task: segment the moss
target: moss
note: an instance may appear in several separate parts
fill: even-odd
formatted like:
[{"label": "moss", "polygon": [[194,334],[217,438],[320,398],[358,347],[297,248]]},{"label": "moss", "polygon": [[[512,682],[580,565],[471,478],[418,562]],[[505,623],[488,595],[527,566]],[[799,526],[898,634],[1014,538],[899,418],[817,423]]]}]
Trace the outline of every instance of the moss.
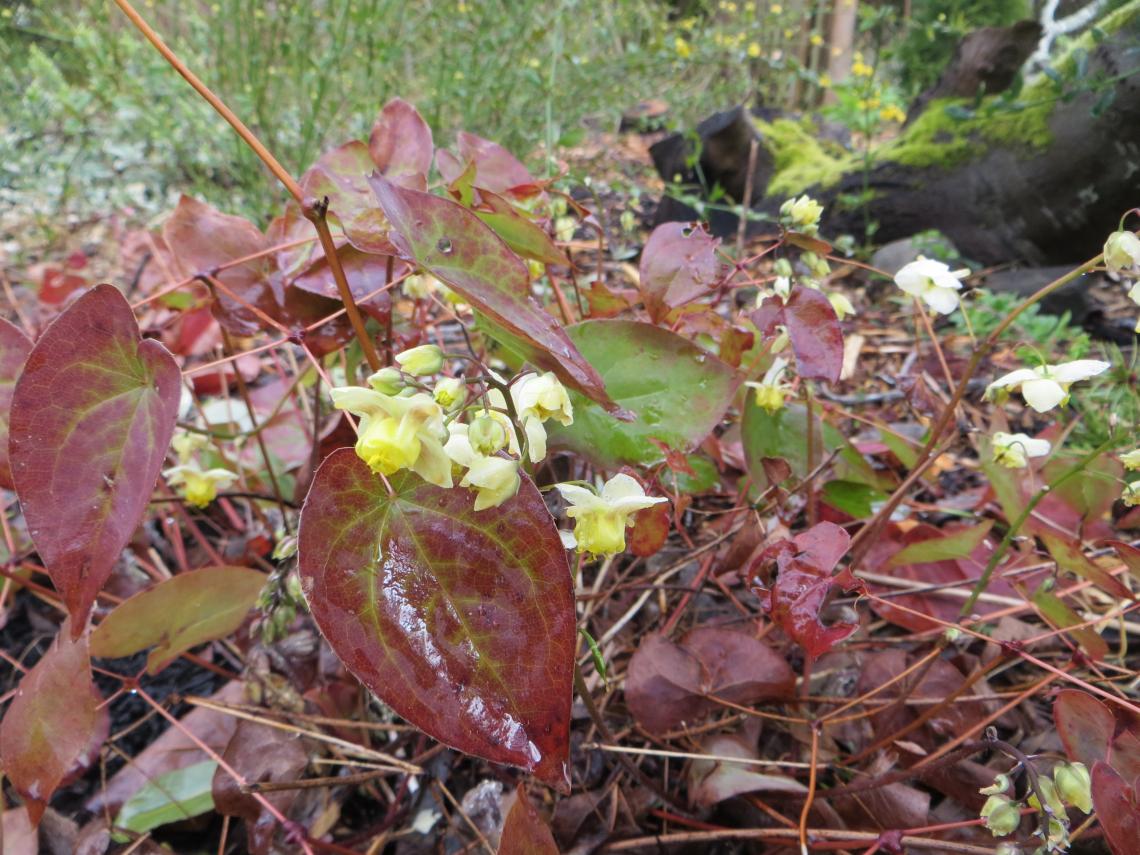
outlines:
[{"label": "moss", "polygon": [[835,184],[844,174],[857,166],[856,159],[848,153],[832,154],[825,150],[810,120],[797,121],[783,118],[770,122],[755,119],[757,128],[774,162],[774,172],[765,191],[766,196],[790,196],[812,187],[826,188]]}]

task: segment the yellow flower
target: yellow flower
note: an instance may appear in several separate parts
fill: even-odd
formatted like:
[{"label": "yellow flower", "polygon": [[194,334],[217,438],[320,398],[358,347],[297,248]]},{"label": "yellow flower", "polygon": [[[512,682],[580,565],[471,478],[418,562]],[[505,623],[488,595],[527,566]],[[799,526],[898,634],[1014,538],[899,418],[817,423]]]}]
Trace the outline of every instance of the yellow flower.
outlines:
[{"label": "yellow flower", "polygon": [[180,464],[185,464],[189,462],[195,453],[208,447],[210,443],[206,435],[183,430],[173,437],[171,445],[177,456]]},{"label": "yellow flower", "polygon": [[1087,767],[1081,763],[1061,763],[1053,770],[1053,778],[1058,792],[1062,799],[1084,813],[1092,813],[1091,788],[1091,779]]},{"label": "yellow flower", "polygon": [[879,113],[880,117],[885,121],[892,121],[902,124],[906,119],[906,113],[896,105],[891,104],[881,109]]},{"label": "yellow flower", "polygon": [[691,45],[682,36],[677,36],[674,41],[674,48],[679,57],[683,59],[688,59],[692,53]]},{"label": "yellow flower", "polygon": [[356,453],[375,472],[388,475],[405,468],[411,470],[430,483],[443,487],[452,487],[451,464],[442,446],[447,436],[441,406],[425,393],[418,393],[408,396],[392,396],[359,387],[338,387],[331,390],[334,407],[351,412],[360,417]]},{"label": "yellow flower", "polygon": [[513,383],[510,390],[512,399],[527,439],[529,456],[532,462],[539,462],[546,457],[546,432],[542,422],[553,418],[566,427],[573,423],[573,408],[568,393],[551,371],[542,375],[530,374],[522,376]]},{"label": "yellow flower", "polygon": [[783,408],[788,392],[789,386],[781,380],[789,363],[786,359],[778,358],[772,363],[761,382],[747,381],[745,385],[755,390],[755,400],[757,405],[772,414]]},{"label": "yellow flower", "polygon": [[800,197],[787,200],[782,204],[779,212],[782,223],[805,234],[814,235],[818,230],[818,224],[823,211],[823,206],[805,194]]},{"label": "yellow flower", "polygon": [[404,376],[400,370],[393,367],[385,367],[370,375],[367,380],[369,386],[376,391],[386,395],[396,395],[405,388]]},{"label": "yellow flower", "polygon": [[1123,502],[1126,506],[1132,507],[1140,505],[1140,481],[1135,481],[1125,485],[1121,498]]},{"label": "yellow flower", "polygon": [[810,38],[811,45],[816,46],[821,46],[823,43],[823,39],[821,35],[817,33],[813,33]]},{"label": "yellow flower", "polygon": [[197,463],[184,463],[168,470],[164,473],[170,484],[182,488],[178,490],[188,503],[194,507],[203,508],[210,504],[216,497],[219,488],[224,489],[233,484],[237,478],[236,474],[223,468],[214,468],[203,471]]},{"label": "yellow flower", "polygon": [[639,483],[628,475],[618,474],[604,484],[599,495],[583,486],[571,484],[557,484],[557,489],[568,503],[567,516],[575,521],[573,535],[564,534],[564,542],[569,546],[575,546],[579,552],[595,555],[613,555],[625,550],[625,528],[632,523],[632,515],[638,511],[668,500],[663,497],[648,497]]},{"label": "yellow flower", "polygon": [[856,59],[852,66],[851,73],[858,77],[871,77],[874,73],[874,69],[870,66],[866,65],[861,59]]},{"label": "yellow flower", "polygon": [[409,299],[420,300],[427,299],[439,284],[438,280],[429,274],[419,274],[410,276],[404,280],[402,286],[404,293]]},{"label": "yellow flower", "polygon": [[1131,271],[1140,267],[1140,238],[1135,233],[1128,231],[1116,231],[1111,234],[1104,244],[1104,262],[1108,270],[1117,274]]},{"label": "yellow flower", "polygon": [[770,12],[774,15],[780,15],[783,11],[782,5],[775,3],[770,6]]},{"label": "yellow flower", "polygon": [[437,383],[433,390],[433,397],[436,402],[447,411],[451,411],[460,405],[466,399],[465,384],[463,380],[458,378],[444,378]]},{"label": "yellow flower", "polygon": [[1051,444],[1046,440],[1032,438],[1022,433],[1012,434],[999,431],[994,434],[992,442],[993,461],[1004,467],[1017,469],[1024,468],[1028,465],[1028,459],[1048,455],[1051,449]]},{"label": "yellow flower", "polygon": [[1003,795],[992,795],[986,801],[980,813],[981,818],[985,820],[985,824],[993,836],[1005,836],[1016,830],[1020,824],[1020,813],[1016,805],[1007,797]]},{"label": "yellow flower", "polygon": [[507,445],[508,439],[507,429],[504,425],[487,415],[476,417],[468,426],[466,434],[470,445],[475,453],[486,456],[492,455]]},{"label": "yellow flower", "polygon": [[411,348],[396,354],[395,360],[404,371],[415,376],[429,375],[439,372],[443,365],[443,355],[441,350],[438,346],[429,344]]},{"label": "yellow flower", "polygon": [[849,315],[855,314],[855,308],[847,296],[839,291],[833,291],[826,294],[829,302],[836,313],[838,320],[842,321]]},{"label": "yellow flower", "polygon": [[829,88],[832,84],[831,77],[826,73],[819,75],[818,84],[821,88]]},{"label": "yellow flower", "polygon": [[518,473],[518,464],[516,460],[495,456],[486,456],[474,461],[460,482],[460,486],[476,488],[477,492],[473,510],[477,511],[498,506],[516,495],[520,485],[520,477]]},{"label": "yellow flower", "polygon": [[751,59],[759,58],[761,54],[761,48],[758,42],[752,42],[748,45],[747,54]]},{"label": "yellow flower", "polygon": [[1126,470],[1140,470],[1140,447],[1134,450],[1120,455],[1120,460]]}]

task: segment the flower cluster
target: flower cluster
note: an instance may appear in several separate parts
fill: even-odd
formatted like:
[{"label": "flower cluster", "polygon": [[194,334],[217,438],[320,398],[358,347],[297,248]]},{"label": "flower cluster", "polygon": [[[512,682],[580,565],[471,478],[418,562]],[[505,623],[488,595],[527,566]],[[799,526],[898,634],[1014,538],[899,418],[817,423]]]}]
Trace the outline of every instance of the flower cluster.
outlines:
[{"label": "flower cluster", "polygon": [[[1042,815],[1042,825],[1035,834],[1044,840],[1036,851],[1037,855],[1066,851],[1068,847],[1069,818],[1067,808],[1072,807],[1086,814],[1092,813],[1091,776],[1083,763],[1060,763],[1053,769],[1052,776],[1036,774],[1029,794],[1024,803]],[[1013,787],[1008,775],[999,774],[992,785],[981,789],[980,793],[988,797],[980,812],[980,816],[993,836],[1002,837],[1012,834],[1020,827],[1022,800],[1012,797]]]},{"label": "flower cluster", "polygon": [[[492,373],[496,385],[473,397],[461,378],[442,377],[430,388],[418,379],[439,373],[445,367],[445,355],[436,345],[422,345],[396,354],[397,367],[381,369],[368,378],[368,388],[353,386],[335,387],[331,392],[334,407],[359,417],[356,453],[374,472],[386,476],[407,469],[438,487],[451,488],[456,484],[476,491],[474,509],[478,511],[500,505],[514,496],[520,486],[519,463],[524,454],[534,464],[546,457],[546,431],[543,423],[552,419],[566,426],[573,422],[573,409],[568,393],[552,373],[520,375],[510,385]],[[510,415],[514,412],[525,439],[525,450]],[[509,390],[510,403],[502,389]]]}]

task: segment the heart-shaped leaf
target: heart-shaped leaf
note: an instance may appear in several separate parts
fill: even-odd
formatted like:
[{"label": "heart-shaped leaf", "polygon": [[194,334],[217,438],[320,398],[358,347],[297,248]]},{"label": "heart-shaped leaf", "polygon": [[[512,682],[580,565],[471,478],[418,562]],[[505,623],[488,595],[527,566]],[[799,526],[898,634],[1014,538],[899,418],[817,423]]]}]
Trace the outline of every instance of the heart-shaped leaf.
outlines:
[{"label": "heart-shaped leaf", "polygon": [[719,241],[708,234],[703,227],[671,221],[657,226],[648,239],[642,251],[639,268],[639,286],[647,312],[654,323],[663,320],[670,310],[708,293],[717,279],[718,263],[716,251]]},{"label": "heart-shaped leaf", "polygon": [[5,319],[0,318],[0,485],[7,489],[14,489],[9,461],[8,440],[11,402],[16,382],[33,345],[31,340],[17,327]]},{"label": "heart-shaped leaf", "polygon": [[818,379],[835,382],[839,379],[843,361],[843,336],[835,310],[821,291],[798,285],[784,304],[776,297],[769,298],[751,317],[760,331],[766,335],[773,335],[777,326],[783,325],[786,329],[796,361],[797,372],[805,379]]},{"label": "heart-shaped leaf", "polygon": [[239,628],[254,605],[267,579],[263,573],[248,568],[221,566],[200,569],[178,575],[132,597],[115,608],[91,634],[91,655],[110,658],[128,656],[155,645],[148,658],[147,671],[153,675],[182,652],[207,641],[225,637]]},{"label": "heart-shaped leaf", "polygon": [[1078,690],[1066,689],[1058,693],[1054,702],[1053,715],[1058,734],[1070,760],[1080,762],[1091,768],[1095,762],[1108,759],[1115,727],[1115,718],[1106,706],[1091,695]]},{"label": "heart-shaped leaf", "polygon": [[530,297],[529,273],[525,264],[500,238],[471,211],[447,199],[403,188],[381,177],[372,176],[372,186],[394,231],[389,236],[403,257],[425,268],[525,346],[527,358],[540,368],[552,371],[566,384],[611,409],[617,408],[607,395],[600,376],[577,349],[557,321]]},{"label": "heart-shaped leaf", "polygon": [[368,147],[372,161],[381,174],[404,186],[422,190],[426,188],[427,176],[430,171],[434,152],[432,132],[430,128],[413,106],[399,98],[392,98],[382,109],[371,130]]},{"label": "heart-shaped leaf", "polygon": [[98,755],[98,750],[109,731],[109,718],[102,697],[93,683],[86,638],[74,642],[66,620],[53,645],[33,669],[24,675],[0,726],[0,759],[5,774],[24,798],[33,825],[37,824],[55,790],[84,771]]},{"label": "heart-shaped leaf", "polygon": [[10,452],[15,485],[34,544],[70,614],[74,634],[81,634],[96,596],[145,512],[175,428],[182,380],[174,358],[155,340],[140,340],[137,323],[125,297],[111,285],[100,285],[83,295],[47,328],[31,351],[12,398]]},{"label": "heart-shaped leaf", "polygon": [[388,479],[394,493],[349,449],[340,449],[329,456],[318,470],[302,511],[299,539],[299,571],[313,617],[338,656],[357,678],[407,720],[435,738],[464,752],[527,769],[552,786],[567,788],[568,735],[575,636],[575,622],[569,567],[557,529],[537,489],[525,476],[517,496],[497,508],[474,512],[474,494],[464,488],[442,489],[404,471]]},{"label": "heart-shaped leaf", "polygon": [[300,184],[305,194],[319,200],[327,197],[332,225],[340,225],[346,239],[355,247],[363,252],[387,255],[395,253],[388,236],[389,224],[370,190],[368,176],[376,169],[368,146],[359,141],[353,141],[322,154],[315,164],[301,177]]},{"label": "heart-shaped leaf", "polygon": [[690,451],[720,423],[740,382],[733,369],[681,336],[648,323],[619,320],[587,320],[568,328],[569,335],[589,363],[597,367],[610,397],[637,417],[631,422],[620,421],[579,395],[572,395],[575,422],[567,428],[548,422],[552,445],[576,451],[603,468],[614,468],[622,463],[652,464],[666,457],[654,440],[681,451]]}]

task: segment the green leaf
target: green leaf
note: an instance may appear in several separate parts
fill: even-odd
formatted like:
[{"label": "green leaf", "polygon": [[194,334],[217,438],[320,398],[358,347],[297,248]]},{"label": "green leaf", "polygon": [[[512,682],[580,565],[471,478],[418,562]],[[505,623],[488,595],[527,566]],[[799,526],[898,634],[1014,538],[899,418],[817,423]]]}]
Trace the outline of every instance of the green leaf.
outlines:
[{"label": "green leaf", "polygon": [[1093,659],[1102,659],[1108,652],[1108,645],[1091,627],[1085,626],[1071,629],[1086,622],[1060,599],[1049,591],[1046,584],[1042,584],[1033,595],[1033,603],[1042,615],[1050,624],[1059,629],[1065,629],[1077,644]]},{"label": "green leaf", "polygon": [[155,674],[181,653],[207,641],[225,637],[239,628],[254,605],[267,578],[263,573],[248,568],[223,566],[206,568],[180,574],[130,598],[118,606],[100,624],[91,635],[91,652],[94,656],[111,658],[128,656],[155,645],[147,660],[147,673]]},{"label": "green leaf", "polygon": [[663,451],[650,440],[656,440],[675,450],[688,451],[706,437],[720,422],[740,382],[732,368],[679,335],[647,323],[621,320],[589,320],[568,327],[569,335],[588,362],[597,368],[612,399],[637,417],[631,422],[619,421],[582,396],[573,393],[574,423],[567,427],[548,422],[552,446],[576,451],[600,467],[613,469],[623,463],[650,464],[664,459]]},{"label": "green leaf", "polygon": [[930,563],[943,560],[969,557],[985,538],[992,527],[994,521],[984,521],[979,524],[959,530],[948,535],[909,544],[891,557],[887,565],[896,567],[911,564]]},{"label": "green leaf", "polygon": [[524,474],[518,494],[497,508],[473,511],[474,493],[464,488],[440,489],[405,471],[389,477],[392,495],[350,448],[331,454],[318,470],[302,511],[298,555],[302,587],[316,623],[345,667],[400,715],[441,742],[492,761],[522,767],[553,787],[568,788],[569,728],[576,638],[571,573],[558,531],[540,493]]},{"label": "green leaf", "polygon": [[[211,786],[218,764],[213,760],[201,762],[168,772],[148,782],[124,803],[115,821],[116,828],[141,834],[163,825],[183,821],[212,811],[214,807]],[[127,834],[116,833],[113,838],[118,842],[126,842],[131,839]]]},{"label": "green leaf", "polygon": [[825,483],[823,487],[822,498],[829,505],[857,519],[868,519],[874,512],[873,504],[887,500],[887,495],[862,483],[844,480],[833,480]]}]

